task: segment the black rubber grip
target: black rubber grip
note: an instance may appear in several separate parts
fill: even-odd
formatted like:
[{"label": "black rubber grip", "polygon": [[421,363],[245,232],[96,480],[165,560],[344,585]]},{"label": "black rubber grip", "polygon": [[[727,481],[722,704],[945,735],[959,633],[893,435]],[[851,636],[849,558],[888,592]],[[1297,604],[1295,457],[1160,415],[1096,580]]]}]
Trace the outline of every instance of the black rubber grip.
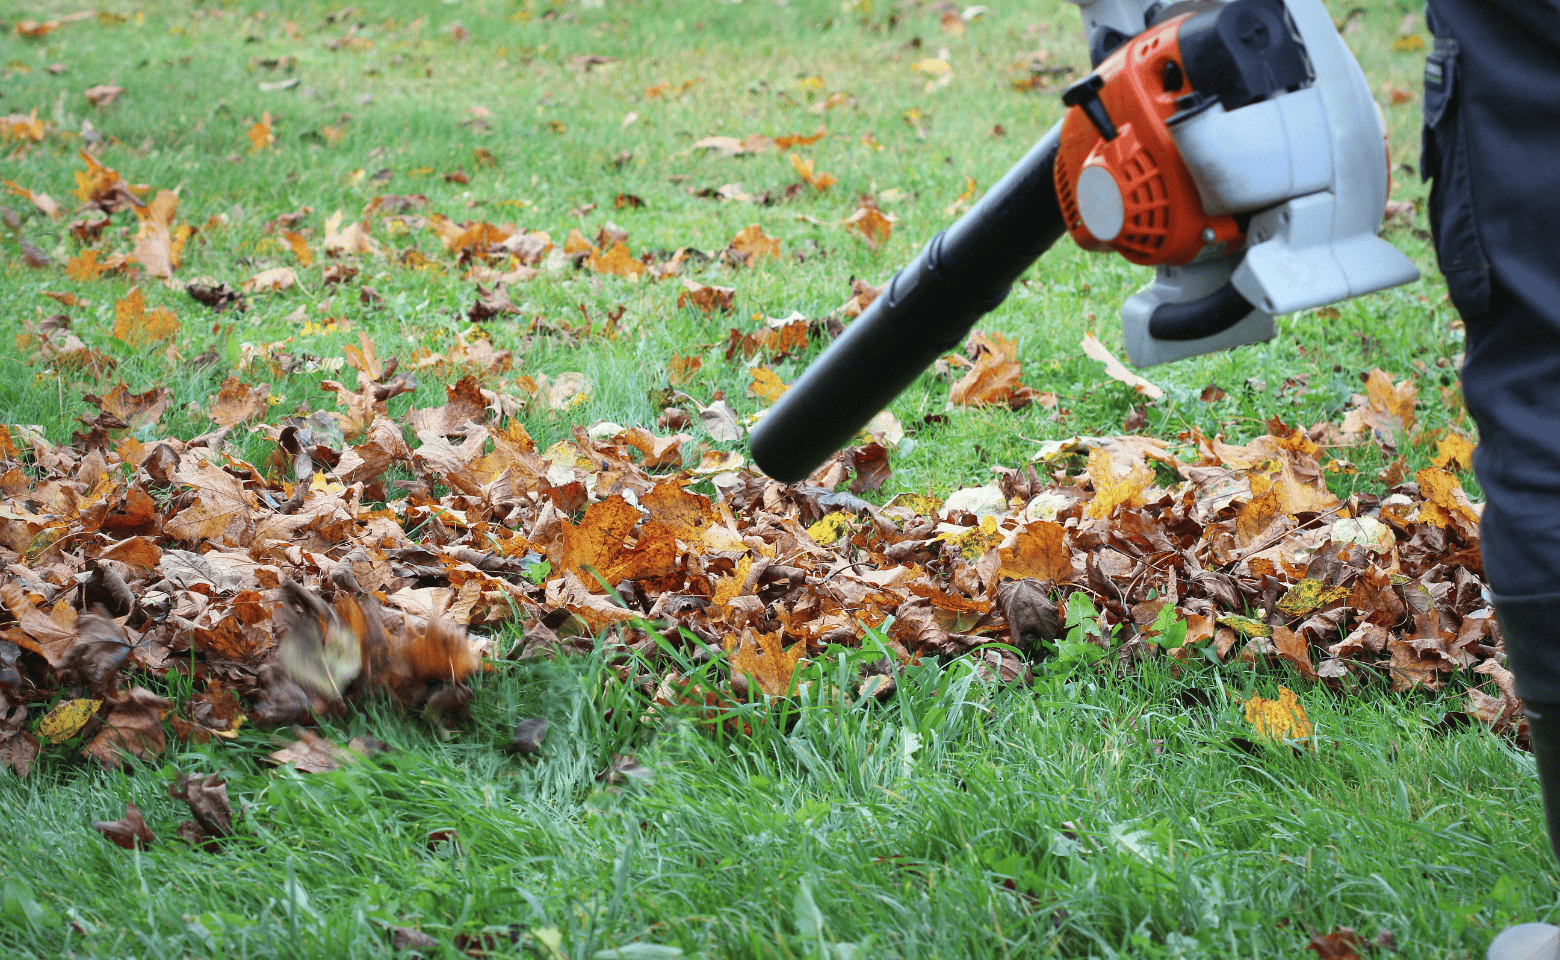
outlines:
[{"label": "black rubber grip", "polygon": [[1164,303],[1155,308],[1150,317],[1148,331],[1154,339],[1168,341],[1185,341],[1199,339],[1221,333],[1236,325],[1256,309],[1230,284],[1226,284],[1207,296],[1189,301]]},{"label": "black rubber grip", "polygon": [[809,368],[752,431],[749,448],[758,467],[783,482],[798,482],[849,441],[883,408],[941,355],[956,347],[979,318],[1002,303],[1015,279],[1063,235],[1065,226],[1056,196],[1053,174],[1061,127],[1059,122],[962,218],[933,238],[912,262],[895,275],[879,296]]}]

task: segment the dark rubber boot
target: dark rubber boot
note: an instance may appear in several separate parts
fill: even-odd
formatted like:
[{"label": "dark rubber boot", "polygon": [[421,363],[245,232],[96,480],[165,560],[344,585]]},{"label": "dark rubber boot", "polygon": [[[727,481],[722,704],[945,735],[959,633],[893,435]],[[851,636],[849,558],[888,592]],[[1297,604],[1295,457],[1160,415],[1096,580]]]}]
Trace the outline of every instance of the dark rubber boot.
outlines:
[{"label": "dark rubber boot", "polygon": [[1542,703],[1524,700],[1524,712],[1527,718],[1532,750],[1535,758],[1551,846],[1557,858],[1560,859],[1560,703]]},{"label": "dark rubber boot", "polygon": [[[1560,595],[1495,599],[1497,615],[1505,642],[1508,664],[1515,674],[1517,692],[1524,697],[1524,708],[1543,801],[1547,830],[1553,852],[1560,860],[1560,692],[1555,681],[1560,669],[1555,642],[1560,635]],[[1504,930],[1489,947],[1486,960],[1560,960],[1560,927],[1542,923],[1527,923]]]},{"label": "dark rubber boot", "polygon": [[[1538,772],[1551,847],[1560,859],[1560,703],[1540,703],[1524,701],[1524,711],[1528,720],[1529,734]],[[1487,952],[1487,960],[1560,960],[1560,927],[1544,923],[1527,923],[1505,929],[1492,943]]]}]

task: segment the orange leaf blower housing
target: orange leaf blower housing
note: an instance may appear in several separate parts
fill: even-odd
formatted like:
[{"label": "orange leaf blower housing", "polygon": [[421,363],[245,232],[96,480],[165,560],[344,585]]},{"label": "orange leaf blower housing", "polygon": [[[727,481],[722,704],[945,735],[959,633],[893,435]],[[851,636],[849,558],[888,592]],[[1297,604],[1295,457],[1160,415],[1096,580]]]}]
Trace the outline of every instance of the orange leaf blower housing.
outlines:
[{"label": "orange leaf blower housing", "polygon": [[1179,29],[1193,14],[1187,13],[1154,26],[1114,50],[1087,79],[1069,89],[1063,99],[1070,109],[1064,119],[1054,174],[1059,205],[1069,233],[1080,246],[1093,251],[1114,250],[1139,265],[1181,265],[1227,253],[1244,242],[1244,231],[1232,216],[1206,216],[1198,189],[1173,140],[1167,120],[1178,111],[1177,100],[1193,93],[1179,43]]}]

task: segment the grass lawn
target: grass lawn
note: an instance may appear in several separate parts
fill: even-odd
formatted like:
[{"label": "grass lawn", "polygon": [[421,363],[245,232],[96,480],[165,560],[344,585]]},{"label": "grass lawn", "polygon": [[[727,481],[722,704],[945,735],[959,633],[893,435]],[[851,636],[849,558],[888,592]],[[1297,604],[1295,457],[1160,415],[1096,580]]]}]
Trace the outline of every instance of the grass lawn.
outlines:
[{"label": "grass lawn", "polygon": [[[64,748],[45,749],[26,778],[1,772],[0,947],[13,956],[357,957],[397,954],[565,957],[1301,957],[1312,937],[1352,927],[1378,956],[1475,957],[1504,924],[1554,917],[1556,882],[1529,756],[1480,725],[1453,725],[1476,674],[1404,693],[1369,673],[1348,685],[1309,683],[1276,662],[1148,659],[1129,672],[1054,658],[1033,663],[1034,683],[993,684],[962,659],[898,665],[887,701],[856,694],[858,671],[884,649],[829,647],[798,675],[794,696],[733,707],[724,725],[626,681],[621,644],[574,658],[496,661],[472,680],[471,720],[454,730],[376,703],[320,723],[334,742],[373,736],[390,750],[318,775],[263,763],[275,733],[246,723],[236,735],[110,772]],[[366,343],[417,368],[414,388],[388,401],[391,416],[441,405],[462,375],[529,400],[503,412],[544,450],[601,421],[656,430],[670,407],[688,416],[688,465],[746,452],[741,438],[701,426],[700,412],[723,398],[740,423],[769,405],[748,389],[759,366],[789,383],[824,346],[819,322],[801,347],[740,349],[785,317],[836,318],[856,279],[880,285],[1060,116],[1059,88],[1088,67],[1075,7],[1060,0],[955,6],[840,0],[459,2],[102,4],[20,2],[0,35],[0,214],[0,424],[30,424],[61,446],[102,420],[90,396],[167,389],[161,416],[116,429],[116,443],[208,434],[225,380],[263,386],[264,424],[346,406],[320,383],[352,379],[345,353]],[[1023,467],[1044,441],[1137,431],[1178,444],[1197,431],[1241,444],[1267,432],[1270,418],[1304,426],[1341,422],[1372,368],[1417,387],[1416,428],[1391,450],[1370,441],[1328,448],[1332,493],[1385,496],[1384,469],[1409,478],[1436,458],[1438,436],[1473,430],[1455,388],[1462,333],[1435,268],[1421,211],[1387,229],[1426,274],[1419,283],[1284,319],[1272,343],[1144,371],[1165,393],[1150,404],[1078,349],[1086,330],[1119,354],[1118,306],[1146,277],[1128,263],[1058,244],[979,328],[1016,340],[1025,384],[1049,398],[1024,409],[947,407],[951,373],[929,371],[891,407],[906,435],[872,504],[991,483],[993,466]],[[1333,10],[1385,107],[1397,198],[1422,204],[1417,145],[1425,31],[1418,3],[1372,1]],[[177,224],[191,226],[170,284],[134,270],[98,274],[84,251],[132,252],[136,214],[75,216],[87,152],[130,184],[177,192]],[[168,795],[182,773],[223,777],[238,830],[213,853],[175,839],[187,809]],[[448,226],[470,221],[547,231],[555,251],[473,274]],[[1251,743],[1243,702],[1293,687],[1315,730],[1300,748]],[[572,230],[603,259],[616,242],[660,265],[686,247],[680,276],[658,280],[573,264]],[[293,281],[219,313],[184,292],[196,277],[239,290],[255,276],[286,268]],[[277,432],[242,420],[225,438],[229,455],[277,471]],[[134,802],[160,842],[139,851],[110,846],[89,824],[117,819]],[[871,246],[845,223],[868,200],[894,219],[890,236]],[[739,266],[724,251],[753,224],[780,252]],[[521,719],[547,719],[547,741],[529,758],[506,749]],[[367,224],[375,252],[327,256],[355,220]],[[729,313],[678,300],[692,287],[731,288]],[[196,692],[176,670],[146,683],[181,706]],[[481,325],[472,316],[504,271],[508,303]],[[501,652],[532,624],[490,627]],[[69,691],[32,700],[34,721]]]}]

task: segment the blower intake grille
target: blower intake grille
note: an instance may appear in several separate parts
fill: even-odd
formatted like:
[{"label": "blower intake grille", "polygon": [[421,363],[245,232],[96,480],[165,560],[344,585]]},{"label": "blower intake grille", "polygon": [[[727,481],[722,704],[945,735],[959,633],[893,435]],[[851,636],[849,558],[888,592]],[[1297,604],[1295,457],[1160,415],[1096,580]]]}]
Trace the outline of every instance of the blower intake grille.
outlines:
[{"label": "blower intake grille", "polygon": [[1172,206],[1160,166],[1136,137],[1122,137],[1107,147],[1107,153],[1118,152],[1110,161],[1121,187],[1125,210],[1123,231],[1110,245],[1131,260],[1152,263],[1158,261],[1172,229],[1171,213]]}]

